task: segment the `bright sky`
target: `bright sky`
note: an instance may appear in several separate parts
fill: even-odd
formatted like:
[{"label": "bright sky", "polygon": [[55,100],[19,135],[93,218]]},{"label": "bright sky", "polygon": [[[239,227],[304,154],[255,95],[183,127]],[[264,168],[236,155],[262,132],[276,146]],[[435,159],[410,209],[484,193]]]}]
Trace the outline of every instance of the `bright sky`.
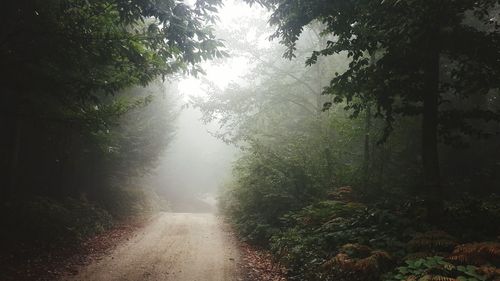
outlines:
[{"label": "bright sky", "polygon": [[[217,86],[224,89],[230,82],[235,80],[247,72],[248,68],[248,61],[246,58],[238,57],[232,57],[227,59],[227,61],[222,64],[204,63],[203,67],[207,74],[204,77],[215,84]],[[184,99],[186,99],[190,96],[200,96],[205,94],[202,88],[202,81],[198,78],[190,76],[182,79],[178,84],[178,88]]]},{"label": "bright sky", "polygon": [[[224,88],[232,81],[236,80],[247,72],[249,68],[249,62],[247,58],[233,54],[223,61],[207,62],[202,64],[207,74],[203,77],[220,88]],[[263,14],[263,9],[255,4],[251,7],[247,4],[240,0],[225,0],[224,5],[219,11],[220,22],[217,24],[217,28],[230,28],[241,24],[241,19],[248,17],[258,17]],[[178,88],[183,96],[184,100],[188,100],[190,96],[204,96],[201,79],[193,77],[185,77],[178,83]],[[245,36],[249,39],[254,39],[256,32],[250,28]],[[267,38],[259,38],[259,46],[268,44]]]}]

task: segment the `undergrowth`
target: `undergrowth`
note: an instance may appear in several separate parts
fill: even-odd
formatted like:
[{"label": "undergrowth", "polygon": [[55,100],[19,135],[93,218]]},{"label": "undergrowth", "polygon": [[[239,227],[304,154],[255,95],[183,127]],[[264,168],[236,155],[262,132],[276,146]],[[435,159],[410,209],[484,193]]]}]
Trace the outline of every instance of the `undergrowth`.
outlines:
[{"label": "undergrowth", "polygon": [[79,200],[68,198],[61,200],[57,200],[46,197],[35,197],[28,200],[5,202],[1,207],[1,219],[3,227],[1,231],[2,241],[14,243],[20,243],[44,248],[49,247],[53,247],[62,243],[73,243],[100,232],[112,226],[114,221],[109,212],[102,208],[83,200]]},{"label": "undergrowth", "polygon": [[328,195],[328,200],[317,201],[297,210],[291,210],[280,217],[278,223],[272,224],[258,216],[250,216],[238,202],[230,201],[235,197],[223,197],[221,206],[226,215],[232,220],[241,237],[254,243],[267,246],[273,254],[288,270],[289,280],[338,281],[416,280],[423,281],[474,281],[481,280],[496,281],[500,280],[500,244],[496,236],[500,233],[499,216],[499,198],[494,196],[487,199],[459,199],[447,202],[443,221],[438,227],[426,224],[426,211],[419,200],[398,201],[390,199],[366,202],[356,197],[351,188],[339,188]]}]

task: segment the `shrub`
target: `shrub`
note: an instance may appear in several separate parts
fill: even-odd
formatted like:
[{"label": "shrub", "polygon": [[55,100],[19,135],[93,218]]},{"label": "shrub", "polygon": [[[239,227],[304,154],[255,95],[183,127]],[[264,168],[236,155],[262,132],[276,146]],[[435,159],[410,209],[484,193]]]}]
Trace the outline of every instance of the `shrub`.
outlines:
[{"label": "shrub", "polygon": [[[380,254],[389,251],[400,257],[405,255],[405,244],[401,241],[406,241],[413,230],[403,231],[411,226],[411,221],[398,216],[387,210],[382,210],[359,203],[327,200],[306,207],[299,211],[291,213],[283,217],[285,227],[271,238],[271,249],[290,270],[292,280],[333,280],[332,275],[339,280],[367,280],[363,276],[374,275],[369,273],[375,266],[380,268],[377,276],[388,270],[386,264],[379,263],[378,257],[385,256]],[[364,245],[370,249],[379,249],[363,257],[344,255],[348,249],[346,245]],[[340,263],[344,261],[345,267],[343,272],[334,272],[332,268],[324,265]],[[363,264],[368,267],[362,269]],[[349,268],[355,271],[349,272]],[[359,279],[353,279],[356,275]]]},{"label": "shrub", "polygon": [[1,207],[2,232],[2,237],[4,242],[13,241],[20,242],[24,244],[34,244],[38,246],[53,246],[65,242],[79,240],[101,231],[111,226],[113,221],[111,215],[105,210],[85,201],[81,201],[69,198],[59,201],[45,197],[37,197],[29,200],[10,202],[4,203]]},{"label": "shrub", "polygon": [[97,199],[100,204],[114,217],[119,219],[146,214],[156,211],[165,210],[167,207],[167,203],[158,196],[154,191],[147,188],[132,185],[128,187],[111,186],[103,188]]},{"label": "shrub", "polygon": [[496,266],[500,266],[500,243],[494,242],[484,242],[480,243],[471,243],[459,245],[454,249],[452,254],[448,259],[464,264],[472,264],[477,265],[492,264]]},{"label": "shrub", "polygon": [[322,267],[328,272],[326,280],[337,281],[375,281],[380,280],[380,276],[392,268],[392,258],[386,251],[374,250],[367,246],[356,244],[346,244],[341,247],[339,252],[336,256],[325,263]]},{"label": "shrub", "polygon": [[422,233],[416,233],[412,239],[407,243],[407,249],[410,254],[406,256],[406,259],[411,259],[428,257],[435,256],[447,256],[453,249],[457,244],[457,240],[446,232],[437,230],[433,230]]},{"label": "shrub", "polygon": [[434,256],[420,259],[406,260],[404,266],[400,266],[392,272],[386,275],[383,280],[388,281],[404,280],[435,281],[478,281],[487,280],[487,278],[478,271],[477,267],[471,265],[463,266],[456,266],[444,260],[444,258],[439,256]]}]

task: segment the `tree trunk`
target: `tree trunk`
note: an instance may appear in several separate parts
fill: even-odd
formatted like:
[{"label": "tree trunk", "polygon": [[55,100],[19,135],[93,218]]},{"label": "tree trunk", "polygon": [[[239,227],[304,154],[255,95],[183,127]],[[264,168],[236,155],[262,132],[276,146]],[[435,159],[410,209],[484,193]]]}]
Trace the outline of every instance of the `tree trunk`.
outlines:
[{"label": "tree trunk", "polygon": [[[423,107],[422,130],[422,150],[423,170],[425,194],[425,198],[428,210],[429,221],[436,223],[440,220],[442,211],[443,199],[442,189],[440,175],[438,148],[438,118],[439,96],[439,48],[429,48],[428,59],[425,68],[426,71],[425,76],[425,90],[423,94]],[[431,39],[431,43],[436,42]],[[431,38],[437,40],[437,38]]]},{"label": "tree trunk", "polygon": [[365,193],[368,192],[369,186],[368,188],[370,177],[370,142],[371,120],[371,107],[372,106],[368,105],[366,110],[365,123],[365,132],[364,149],[363,170],[363,188]]},{"label": "tree trunk", "polygon": [[2,130],[6,133],[2,140],[2,152],[1,150],[2,159],[1,172],[3,185],[2,183],[1,187],[1,201],[8,201],[14,189],[15,179],[14,175],[17,174],[16,170],[19,147],[19,131],[17,127],[17,121],[15,121],[10,117],[4,119],[5,126],[2,126]]},{"label": "tree trunk", "polygon": [[17,113],[18,104],[16,98],[8,98],[4,99],[9,103],[6,103],[6,107],[2,107],[4,114],[4,120],[5,127],[3,129],[6,135],[3,139],[4,143],[2,154],[5,158],[2,162],[2,171],[3,183],[1,195],[1,201],[8,201],[15,191],[16,191],[18,179],[18,171],[19,157],[21,146],[21,131],[22,121]]},{"label": "tree trunk", "polygon": [[21,120],[18,119],[15,126],[14,141],[14,146],[11,153],[10,170],[10,181],[9,188],[11,191],[15,189],[17,185],[18,177],[18,169],[19,157],[21,142]]},{"label": "tree trunk", "polygon": [[[370,138],[370,134],[372,125],[372,119],[371,104],[370,100],[366,101],[365,124],[365,131],[364,148],[363,171],[363,185],[364,193],[369,193],[370,171],[371,151],[370,146],[371,142]],[[370,65],[372,68],[375,64],[375,53],[370,54]]]}]

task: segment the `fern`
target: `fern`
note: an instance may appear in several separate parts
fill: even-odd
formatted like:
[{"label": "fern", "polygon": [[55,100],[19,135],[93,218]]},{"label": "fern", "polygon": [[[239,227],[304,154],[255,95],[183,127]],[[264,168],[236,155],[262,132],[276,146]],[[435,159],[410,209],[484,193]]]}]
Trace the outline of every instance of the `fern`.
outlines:
[{"label": "fern", "polygon": [[347,244],[342,246],[339,253],[333,258],[323,264],[323,268],[332,274],[332,280],[346,280],[371,281],[380,280],[380,276],[390,267],[392,260],[389,254],[385,251],[373,250],[368,246],[356,244]]},{"label": "fern", "polygon": [[353,191],[352,187],[348,186],[343,186],[345,187],[341,187],[337,188],[333,191],[328,194],[328,198],[331,200],[335,200],[345,202],[354,202],[358,201]]},{"label": "fern", "polygon": [[478,273],[485,276],[487,279],[488,280],[496,280],[494,281],[500,280],[500,269],[492,266],[482,266],[477,269],[477,271]]},{"label": "fern", "polygon": [[410,253],[406,258],[409,259],[422,258],[434,256],[447,256],[453,249],[457,244],[456,240],[454,237],[443,231],[428,231],[428,232],[416,234],[413,239],[409,241],[407,246]]},{"label": "fern", "polygon": [[479,265],[492,264],[498,266],[500,265],[500,243],[494,242],[483,242],[479,243],[471,243],[459,245],[455,248],[450,257],[448,257],[449,260],[458,262],[462,264],[468,264]]},{"label": "fern", "polygon": [[433,276],[431,275],[427,275],[419,279],[421,281],[426,281],[424,280],[433,281],[458,281],[460,280],[455,278],[443,276],[437,275]]}]

